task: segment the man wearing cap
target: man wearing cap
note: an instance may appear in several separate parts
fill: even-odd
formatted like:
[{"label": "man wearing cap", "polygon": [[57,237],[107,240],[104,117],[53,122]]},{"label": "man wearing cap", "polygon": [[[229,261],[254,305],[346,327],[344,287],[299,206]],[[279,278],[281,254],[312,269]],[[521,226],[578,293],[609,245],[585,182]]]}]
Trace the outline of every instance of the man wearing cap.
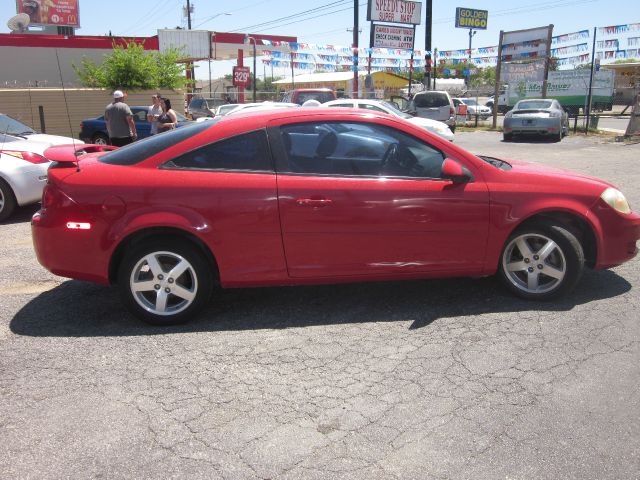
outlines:
[{"label": "man wearing cap", "polygon": [[104,116],[111,145],[120,147],[131,143],[138,138],[136,128],[130,108],[124,101],[124,95],[122,91],[117,90],[113,92],[113,102],[106,107]]}]

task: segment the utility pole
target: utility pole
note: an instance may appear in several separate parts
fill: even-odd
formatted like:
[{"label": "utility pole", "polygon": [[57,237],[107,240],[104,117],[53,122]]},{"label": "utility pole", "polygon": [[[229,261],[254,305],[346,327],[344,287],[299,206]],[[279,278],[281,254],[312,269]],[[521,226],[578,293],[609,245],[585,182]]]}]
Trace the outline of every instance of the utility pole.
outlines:
[{"label": "utility pole", "polygon": [[432,50],[432,0],[427,0],[426,3],[425,30],[425,81],[427,90],[431,90],[431,67],[427,64],[431,61],[436,63],[437,59],[430,53]]},{"label": "utility pole", "polygon": [[[190,0],[186,0],[187,25],[188,30],[191,30],[192,26],[191,19],[191,9]],[[196,91],[195,90],[195,69],[192,62],[189,62],[189,67],[192,84],[192,92]],[[189,101],[190,103],[190,98]]]},{"label": "utility pole", "polygon": [[353,84],[353,92],[352,94],[353,98],[358,98],[358,53],[359,17],[359,9],[358,0],[354,0],[354,17],[353,40],[353,67],[354,71]]}]

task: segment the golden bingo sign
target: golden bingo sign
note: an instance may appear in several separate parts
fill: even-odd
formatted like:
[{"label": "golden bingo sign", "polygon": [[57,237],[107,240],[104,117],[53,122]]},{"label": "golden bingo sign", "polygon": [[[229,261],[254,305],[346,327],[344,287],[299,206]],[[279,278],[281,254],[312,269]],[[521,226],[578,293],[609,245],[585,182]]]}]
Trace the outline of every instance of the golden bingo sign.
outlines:
[{"label": "golden bingo sign", "polygon": [[460,7],[456,7],[456,28],[487,29],[488,11],[486,10],[479,10]]}]

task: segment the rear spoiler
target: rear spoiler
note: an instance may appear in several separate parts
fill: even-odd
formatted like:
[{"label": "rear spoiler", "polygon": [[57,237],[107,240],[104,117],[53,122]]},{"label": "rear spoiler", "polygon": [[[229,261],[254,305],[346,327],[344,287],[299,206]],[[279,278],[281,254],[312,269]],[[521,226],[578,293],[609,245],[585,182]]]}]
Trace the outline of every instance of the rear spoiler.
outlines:
[{"label": "rear spoiler", "polygon": [[76,164],[81,156],[88,154],[103,152],[114,150],[118,148],[118,147],[106,145],[88,144],[65,144],[63,145],[58,145],[47,148],[44,152],[44,156],[49,160],[61,164],[71,163]]}]

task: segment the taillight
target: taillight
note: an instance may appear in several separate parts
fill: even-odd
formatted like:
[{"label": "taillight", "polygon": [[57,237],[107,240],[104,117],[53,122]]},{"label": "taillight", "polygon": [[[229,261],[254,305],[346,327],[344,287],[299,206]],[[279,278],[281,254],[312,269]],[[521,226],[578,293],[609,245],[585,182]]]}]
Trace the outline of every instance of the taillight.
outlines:
[{"label": "taillight", "polygon": [[82,130],[84,127],[84,125],[82,121],[80,124],[80,129]]},{"label": "taillight", "polygon": [[43,190],[42,199],[42,208],[48,208],[54,205],[56,196],[54,188],[50,184],[46,184]]},{"label": "taillight", "polygon": [[450,106],[450,115],[455,115],[455,111],[454,107]]},{"label": "taillight", "polygon": [[0,150],[0,153],[8,155],[27,161],[31,163],[36,164],[48,163],[50,161],[42,155],[31,152],[16,151],[4,150]]}]

